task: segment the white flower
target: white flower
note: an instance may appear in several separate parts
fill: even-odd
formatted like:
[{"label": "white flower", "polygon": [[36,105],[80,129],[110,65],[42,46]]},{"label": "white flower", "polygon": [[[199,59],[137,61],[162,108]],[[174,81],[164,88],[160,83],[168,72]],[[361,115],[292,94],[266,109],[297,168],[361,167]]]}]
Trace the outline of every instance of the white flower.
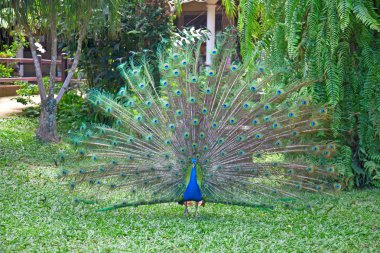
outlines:
[{"label": "white flower", "polygon": [[38,51],[42,53],[45,53],[46,51],[43,47],[39,42],[36,42],[34,43],[37,48],[37,52]]}]

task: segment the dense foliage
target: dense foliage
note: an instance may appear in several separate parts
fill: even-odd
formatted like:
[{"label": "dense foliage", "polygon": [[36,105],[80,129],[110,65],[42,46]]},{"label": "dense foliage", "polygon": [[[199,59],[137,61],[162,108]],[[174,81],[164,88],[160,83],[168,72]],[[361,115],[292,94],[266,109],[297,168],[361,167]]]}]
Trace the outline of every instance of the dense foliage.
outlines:
[{"label": "dense foliage", "polygon": [[[16,56],[16,52],[22,47],[27,45],[26,44],[25,37],[24,38],[23,34],[13,30],[6,30],[2,31],[1,28],[1,23],[0,22],[0,58],[12,58]],[[0,63],[0,78],[8,78],[12,76],[15,69],[15,63]]]},{"label": "dense foliage", "polygon": [[[112,31],[107,21],[108,17],[102,13],[97,14],[92,22],[87,42],[83,49],[83,54],[81,67],[83,68],[87,78],[91,87],[95,87],[112,91],[118,90],[124,83],[118,71],[116,70],[118,65],[123,62],[129,62],[130,57],[136,57],[137,52],[147,51],[150,59],[155,67],[157,62],[156,55],[157,47],[169,42],[170,33],[172,29],[172,18],[167,8],[166,1],[160,0],[150,1],[125,1],[120,9],[120,26],[116,31]],[[158,73],[158,69],[155,69],[155,78],[159,80]],[[97,24],[103,20],[105,25],[98,26]]]},{"label": "dense foliage", "polygon": [[332,118],[331,125],[334,136],[341,145],[339,160],[341,164],[341,172],[347,177],[347,186],[361,186],[369,183],[380,184],[380,98],[379,94],[380,90],[380,38],[379,34],[380,28],[380,1],[364,0],[360,1],[346,0],[312,0],[308,1],[292,0],[263,1],[249,0],[242,0],[239,6],[238,26],[241,36],[241,42],[243,55],[252,55],[258,57],[258,52],[264,48],[266,58],[271,68],[286,67],[290,69],[289,75],[297,75],[303,78],[322,79],[324,80],[308,89],[308,93],[315,101],[329,105]]}]

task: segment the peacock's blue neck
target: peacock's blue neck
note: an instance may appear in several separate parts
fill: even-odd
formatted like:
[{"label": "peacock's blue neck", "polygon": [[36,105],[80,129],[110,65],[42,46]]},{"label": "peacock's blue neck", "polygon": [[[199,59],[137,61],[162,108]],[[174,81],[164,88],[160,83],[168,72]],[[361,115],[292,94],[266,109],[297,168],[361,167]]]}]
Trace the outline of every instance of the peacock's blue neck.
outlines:
[{"label": "peacock's blue neck", "polygon": [[196,174],[197,172],[195,163],[194,162],[191,170],[190,179],[184,194],[184,201],[196,201],[198,202],[202,200],[202,196],[200,188],[197,182],[197,176]]}]

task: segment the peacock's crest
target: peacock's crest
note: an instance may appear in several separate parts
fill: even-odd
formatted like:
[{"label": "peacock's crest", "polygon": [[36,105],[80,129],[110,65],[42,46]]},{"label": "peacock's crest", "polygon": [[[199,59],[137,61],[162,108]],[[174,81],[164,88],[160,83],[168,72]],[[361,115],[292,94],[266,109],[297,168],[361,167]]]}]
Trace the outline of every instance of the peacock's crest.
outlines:
[{"label": "peacock's crest", "polygon": [[327,108],[312,106],[307,98],[302,97],[298,91],[314,81],[274,83],[281,79],[281,73],[272,73],[260,67],[251,67],[255,64],[250,61],[241,62],[235,49],[235,36],[230,33],[222,34],[215,49],[207,53],[213,56],[213,65],[204,66],[200,52],[206,35],[194,29],[179,35],[172,48],[159,50],[160,81],[154,77],[148,59],[142,57],[129,63],[130,69],[121,64],[118,69],[127,84],[116,94],[109,94],[98,91],[91,92],[88,99],[112,120],[112,124],[102,125],[82,126],[72,139],[77,148],[79,158],[75,167],[65,168],[61,175],[72,179],[70,186],[81,193],[109,201],[120,201],[106,210],[126,206],[170,202],[185,202],[190,200],[248,206],[272,207],[277,205],[309,207],[308,192],[333,192],[341,189],[329,160],[336,150],[335,144],[321,141],[320,135],[325,134],[328,119]]}]

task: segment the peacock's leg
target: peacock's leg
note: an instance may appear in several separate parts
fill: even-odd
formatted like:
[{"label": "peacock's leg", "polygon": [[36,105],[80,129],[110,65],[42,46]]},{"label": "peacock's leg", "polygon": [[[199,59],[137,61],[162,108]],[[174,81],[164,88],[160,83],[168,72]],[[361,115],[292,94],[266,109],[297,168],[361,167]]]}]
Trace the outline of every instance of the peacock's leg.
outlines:
[{"label": "peacock's leg", "polygon": [[188,208],[188,204],[186,200],[184,203],[185,207],[184,214],[186,217],[189,213]]},{"label": "peacock's leg", "polygon": [[195,209],[196,207],[195,213],[195,217],[196,217],[200,216],[198,215],[199,213],[198,212],[199,202],[195,202]]}]

